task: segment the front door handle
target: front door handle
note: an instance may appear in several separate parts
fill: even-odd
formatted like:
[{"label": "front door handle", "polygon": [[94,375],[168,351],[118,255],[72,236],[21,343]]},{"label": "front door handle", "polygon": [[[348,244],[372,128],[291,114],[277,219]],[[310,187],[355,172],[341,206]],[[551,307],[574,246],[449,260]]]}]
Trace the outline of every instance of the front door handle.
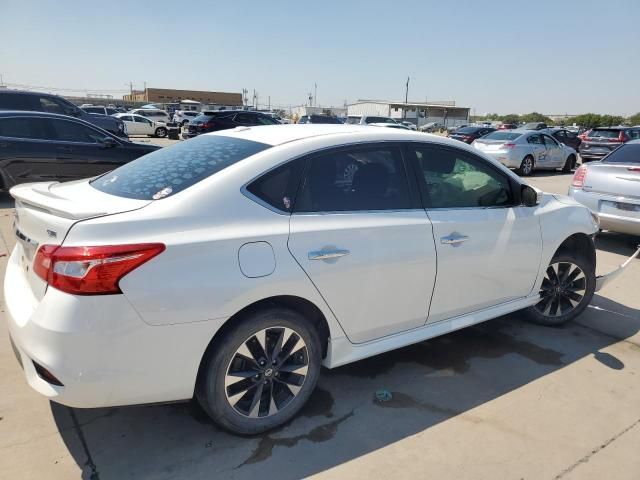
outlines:
[{"label": "front door handle", "polygon": [[441,237],[441,243],[444,244],[455,245],[453,246],[458,245],[469,240],[469,237],[467,236],[455,234],[451,234],[451,235],[443,237]]},{"label": "front door handle", "polygon": [[336,259],[350,254],[349,250],[335,249],[327,250],[312,251],[308,253],[308,260],[325,260]]}]

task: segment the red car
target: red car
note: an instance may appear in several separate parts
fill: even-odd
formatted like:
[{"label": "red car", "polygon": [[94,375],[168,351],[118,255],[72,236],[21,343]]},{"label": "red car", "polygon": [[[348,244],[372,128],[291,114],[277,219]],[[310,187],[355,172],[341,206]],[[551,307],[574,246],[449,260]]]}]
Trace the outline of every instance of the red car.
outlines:
[{"label": "red car", "polygon": [[498,130],[509,130],[518,128],[519,127],[515,124],[509,123],[504,123],[498,127]]}]

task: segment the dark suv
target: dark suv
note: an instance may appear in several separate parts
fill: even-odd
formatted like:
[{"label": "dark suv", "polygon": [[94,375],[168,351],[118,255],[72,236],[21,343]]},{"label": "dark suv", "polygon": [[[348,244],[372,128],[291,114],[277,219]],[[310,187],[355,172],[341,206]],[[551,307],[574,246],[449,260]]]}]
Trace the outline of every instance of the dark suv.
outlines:
[{"label": "dark suv", "polygon": [[4,90],[0,89],[0,110],[25,111],[34,111],[60,114],[75,117],[81,119],[120,137],[127,137],[124,127],[124,123],[117,118],[106,115],[102,115],[93,113],[88,113],[60,96],[43,93],[13,90]]},{"label": "dark suv", "polygon": [[183,137],[187,138],[191,138],[200,134],[244,126],[279,125],[280,123],[270,116],[258,112],[239,110],[222,110],[220,111],[205,111],[188,122],[188,131],[183,133]]},{"label": "dark suv", "polygon": [[583,161],[599,160],[609,153],[630,140],[640,139],[640,127],[604,127],[594,128],[585,136],[580,145],[579,150],[580,155]]},{"label": "dark suv", "polygon": [[298,122],[300,124],[343,124],[337,117],[329,115],[317,114],[312,114],[310,115],[305,115],[301,117]]}]

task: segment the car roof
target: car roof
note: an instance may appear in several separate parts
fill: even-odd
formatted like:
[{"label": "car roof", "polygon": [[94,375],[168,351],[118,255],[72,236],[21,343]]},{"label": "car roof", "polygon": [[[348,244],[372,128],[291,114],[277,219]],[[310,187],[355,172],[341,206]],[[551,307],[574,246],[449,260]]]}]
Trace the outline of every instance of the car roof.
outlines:
[{"label": "car roof", "polygon": [[0,110],[0,117],[36,117],[59,118],[69,120],[74,120],[84,122],[83,120],[75,117],[59,114],[46,112],[36,111],[10,110]]}]

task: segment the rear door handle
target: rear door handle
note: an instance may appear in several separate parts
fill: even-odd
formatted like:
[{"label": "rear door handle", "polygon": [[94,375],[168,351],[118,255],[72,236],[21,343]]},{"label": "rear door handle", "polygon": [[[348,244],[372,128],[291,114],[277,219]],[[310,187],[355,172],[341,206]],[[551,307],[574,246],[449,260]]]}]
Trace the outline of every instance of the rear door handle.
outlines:
[{"label": "rear door handle", "polygon": [[454,245],[454,246],[460,244],[469,240],[468,236],[454,234],[450,234],[452,235],[441,237],[441,243],[443,244]]},{"label": "rear door handle", "polygon": [[332,249],[330,250],[326,250],[312,251],[308,253],[308,260],[325,260],[336,259],[350,254],[349,250],[337,249]]}]

